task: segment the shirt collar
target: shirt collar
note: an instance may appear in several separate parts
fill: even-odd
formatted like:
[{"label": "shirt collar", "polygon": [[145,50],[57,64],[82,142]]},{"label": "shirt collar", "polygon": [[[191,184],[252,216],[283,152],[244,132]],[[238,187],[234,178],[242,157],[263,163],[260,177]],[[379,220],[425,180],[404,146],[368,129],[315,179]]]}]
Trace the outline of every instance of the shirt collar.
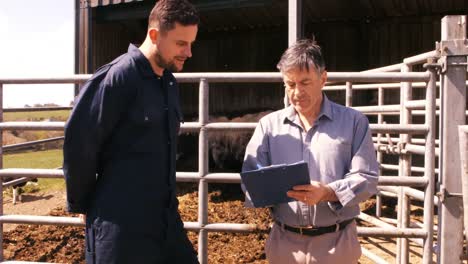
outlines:
[{"label": "shirt collar", "polygon": [[323,116],[327,117],[328,119],[333,120],[333,113],[332,104],[331,102],[325,94],[323,92],[323,100],[320,113],[318,118],[320,119]]},{"label": "shirt collar", "polygon": [[[133,58],[136,63],[138,69],[142,75],[143,76],[149,78],[159,76],[154,73],[154,72],[149,61],[144,55],[135,45],[131,44],[130,44],[128,48],[128,54],[129,54],[131,58]],[[164,73],[163,71],[163,75],[165,75]]]},{"label": "shirt collar", "polygon": [[[333,120],[333,113],[331,101],[328,99],[326,95],[322,93],[323,94],[323,98],[321,106],[321,109],[319,114],[317,120],[321,119],[322,117],[326,117],[331,120]],[[293,105],[289,105],[283,112],[282,119],[283,119],[285,123],[287,120],[300,126],[300,124],[298,116]]]}]

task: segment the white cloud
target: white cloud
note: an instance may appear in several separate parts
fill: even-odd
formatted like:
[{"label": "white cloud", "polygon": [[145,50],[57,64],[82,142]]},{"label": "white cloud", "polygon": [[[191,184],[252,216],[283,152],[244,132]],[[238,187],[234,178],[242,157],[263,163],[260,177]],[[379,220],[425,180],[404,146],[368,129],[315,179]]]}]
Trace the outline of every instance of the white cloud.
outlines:
[{"label": "white cloud", "polygon": [[[46,33],[36,33],[25,35],[17,36],[16,43],[10,43],[8,48],[15,51],[7,53],[4,61],[8,61],[8,63],[2,63],[3,71],[0,75],[12,77],[50,77],[73,74],[74,70],[74,56],[73,35],[72,26],[64,24],[56,32]],[[27,104],[32,105],[36,103],[55,103],[61,105],[68,105],[73,98],[73,85],[57,84],[53,85],[47,84],[42,85],[5,85],[4,102],[5,107],[21,107]],[[31,45],[31,40],[37,40],[34,45]]]},{"label": "white cloud", "polygon": [[6,33],[8,33],[8,18],[4,13],[0,11],[0,32],[1,34]]},{"label": "white cloud", "polygon": [[9,23],[8,19],[5,15],[0,12],[0,35],[4,36],[5,35],[8,33],[9,26],[8,22]]},{"label": "white cloud", "polygon": [[[7,16],[5,15],[0,11],[0,57],[4,62],[4,53],[6,53],[6,47],[7,49],[6,43],[9,37],[9,21]],[[4,63],[0,62],[0,71],[2,69],[1,65]]]},{"label": "white cloud", "polygon": [[67,74],[73,74],[74,67],[73,26],[65,23],[54,32],[38,32],[26,34],[20,34],[15,36],[14,40],[5,42],[5,48],[11,52],[5,52],[2,64],[4,68],[2,74],[28,76],[37,76]]},{"label": "white cloud", "polygon": [[68,106],[73,99],[73,85],[67,84],[42,84],[38,85],[4,85],[4,107],[22,107],[27,104],[29,105],[33,105],[37,103],[43,104],[50,103],[54,103],[59,105]]},{"label": "white cloud", "polygon": [[[0,77],[50,77],[73,74],[74,70],[74,14],[72,0],[67,0],[69,5],[62,5],[58,11],[51,8],[46,8],[41,12],[25,13],[23,8],[18,7],[30,2],[23,0],[16,0],[0,10]],[[4,107],[21,107],[27,104],[32,105],[36,103],[54,103],[67,106],[73,98],[73,85],[65,84],[57,84],[53,85],[4,85]],[[49,7],[54,4],[49,1]]]}]

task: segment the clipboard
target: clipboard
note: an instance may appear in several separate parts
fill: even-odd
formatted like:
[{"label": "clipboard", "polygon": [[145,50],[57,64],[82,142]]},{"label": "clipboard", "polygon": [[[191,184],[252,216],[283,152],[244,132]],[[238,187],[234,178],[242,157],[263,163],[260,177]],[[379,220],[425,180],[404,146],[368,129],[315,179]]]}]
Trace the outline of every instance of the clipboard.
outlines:
[{"label": "clipboard", "polygon": [[293,186],[300,185],[310,184],[309,172],[307,163],[304,161],[292,164],[286,164],[274,165],[250,171],[241,172],[241,179],[253,203],[254,207],[267,207],[282,203],[287,203],[295,200],[287,196],[287,192],[292,189]]}]

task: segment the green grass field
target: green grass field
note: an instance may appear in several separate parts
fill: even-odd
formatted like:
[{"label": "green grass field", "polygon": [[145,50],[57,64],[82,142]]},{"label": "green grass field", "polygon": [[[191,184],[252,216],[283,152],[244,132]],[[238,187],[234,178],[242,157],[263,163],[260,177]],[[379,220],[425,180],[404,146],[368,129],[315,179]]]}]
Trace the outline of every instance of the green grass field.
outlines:
[{"label": "green grass field", "polygon": [[[51,150],[19,153],[13,154],[5,154],[3,160],[4,168],[33,168],[54,169],[62,166],[62,150],[60,149]],[[71,110],[56,110],[52,111],[38,111],[10,112],[4,113],[4,121],[41,121],[45,120],[60,121],[66,121],[70,114]],[[28,192],[54,190],[61,190],[65,188],[64,179],[43,179],[43,178],[38,181],[38,186],[26,186],[24,191]],[[33,131],[29,133],[36,133],[40,139],[49,137],[48,135],[48,131]]]},{"label": "green grass field", "polygon": [[[31,152],[20,153],[12,154],[5,154],[3,160],[4,164],[4,168],[30,168],[53,169],[57,168],[62,166],[63,158],[61,149],[57,149],[55,150],[51,150]],[[36,186],[26,186],[25,191],[28,192],[42,191],[55,190],[61,190],[65,188],[65,184],[63,179],[45,179],[43,178],[38,181],[39,184]]]},{"label": "green grass field", "polygon": [[48,111],[16,112],[8,112],[4,113],[4,120],[7,121],[39,121],[48,119],[56,121],[66,121],[69,116],[71,111],[69,110],[56,110],[52,111]]}]

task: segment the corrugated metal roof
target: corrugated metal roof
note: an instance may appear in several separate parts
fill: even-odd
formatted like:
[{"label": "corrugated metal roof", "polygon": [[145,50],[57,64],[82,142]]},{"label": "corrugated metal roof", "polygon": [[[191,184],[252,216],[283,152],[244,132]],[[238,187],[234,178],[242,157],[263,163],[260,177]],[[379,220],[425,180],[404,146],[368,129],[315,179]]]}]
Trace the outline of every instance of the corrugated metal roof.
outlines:
[{"label": "corrugated metal roof", "polygon": [[465,13],[468,7],[466,0],[429,0],[419,1],[397,0],[361,0],[353,1],[331,0],[316,0],[314,1],[303,1],[305,13],[317,19],[334,19],[338,18],[343,19],[370,18],[400,17],[405,16],[424,16],[441,14],[454,13],[461,15]]},{"label": "corrugated metal roof", "polygon": [[[457,13],[461,14],[467,10],[466,0],[422,0],[418,1],[398,0],[357,0],[353,1],[333,0],[307,0],[303,1],[303,14],[319,19],[324,19],[349,18],[353,19],[363,17],[380,17],[416,16],[449,13]],[[191,0],[199,9],[201,13],[213,11],[228,11],[232,12],[232,9],[248,9],[248,8],[268,10],[269,13],[274,12],[280,13],[287,12],[287,5],[288,1],[284,0]],[[151,7],[157,0],[76,0],[82,2],[88,2],[91,7],[106,6],[116,4],[138,2],[146,2],[151,3]]]},{"label": "corrugated metal roof", "polygon": [[[353,1],[333,0],[304,0],[302,10],[305,24],[332,21],[363,21],[367,22],[391,18],[422,17],[440,16],[450,14],[467,14],[468,10],[467,0],[420,0],[416,1],[400,0],[357,0]],[[288,20],[288,1],[284,0],[190,0],[199,9],[203,31],[227,31],[245,28],[247,30],[255,28],[273,28],[287,26]],[[138,19],[145,20],[157,0],[89,0],[92,7],[107,6],[97,12],[97,18],[103,21],[107,21]],[[142,3],[128,8],[124,5],[111,6],[115,4],[137,2]]]},{"label": "corrugated metal roof", "polygon": [[134,2],[139,2],[144,0],[90,0],[90,5],[91,7],[104,6],[115,4],[127,3]]},{"label": "corrugated metal roof", "polygon": [[[430,0],[418,1],[396,0],[357,0],[353,1],[333,0],[304,0],[302,10],[305,23],[315,23],[341,21],[368,21],[383,20],[391,18],[420,17],[426,17],[441,16],[449,14],[464,14],[468,13],[468,9],[467,0]],[[228,2],[235,2],[235,0],[225,0],[209,7],[203,2],[199,4],[200,1],[193,1],[199,8],[201,15],[201,19],[204,29],[213,30],[228,30],[238,28],[268,27],[287,26],[288,20],[288,1],[282,0],[261,1],[257,0],[257,6],[228,6]]]}]

